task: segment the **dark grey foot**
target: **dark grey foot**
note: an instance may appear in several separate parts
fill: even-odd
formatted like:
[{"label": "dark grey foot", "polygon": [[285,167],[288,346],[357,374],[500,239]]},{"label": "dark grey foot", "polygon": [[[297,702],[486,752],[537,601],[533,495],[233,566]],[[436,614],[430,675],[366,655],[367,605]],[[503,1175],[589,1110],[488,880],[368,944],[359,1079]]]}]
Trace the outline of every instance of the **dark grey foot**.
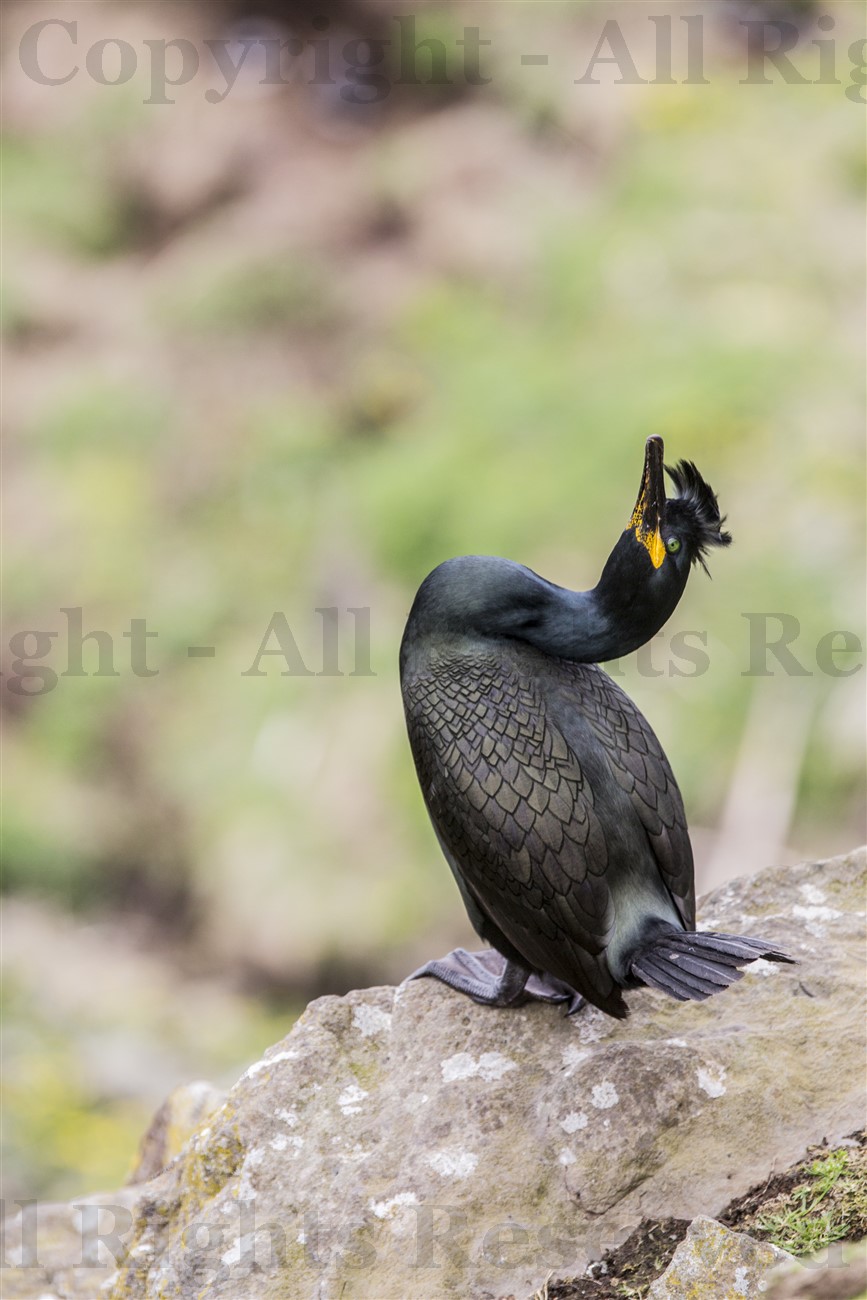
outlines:
[{"label": "dark grey foot", "polygon": [[531,975],[525,987],[525,993],[531,999],[545,1002],[565,1004],[565,1015],[572,1016],[586,1004],[584,997],[578,993],[569,985],[555,977],[545,973]]},{"label": "dark grey foot", "polygon": [[495,1007],[515,1006],[529,1000],[567,1004],[567,1014],[574,1014],[585,1001],[566,984],[546,974],[533,974],[491,949],[471,953],[459,947],[442,959],[431,961],[411,975],[410,979],[431,975],[480,1004]]}]

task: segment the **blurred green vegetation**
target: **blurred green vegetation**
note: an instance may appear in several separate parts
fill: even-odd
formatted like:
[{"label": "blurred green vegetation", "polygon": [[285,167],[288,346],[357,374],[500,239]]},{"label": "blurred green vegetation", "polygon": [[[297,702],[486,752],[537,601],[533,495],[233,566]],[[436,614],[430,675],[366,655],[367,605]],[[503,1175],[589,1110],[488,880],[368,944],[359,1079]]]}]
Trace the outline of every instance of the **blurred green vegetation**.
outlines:
[{"label": "blurred green vegetation", "polygon": [[[218,1047],[190,1030],[181,1072],[227,1072],[283,1031],[300,998],[362,980],[396,979],[461,925],[458,899],[427,825],[403,733],[396,663],[403,621],[418,583],[442,558],[467,551],[508,555],[571,587],[592,586],[634,503],[646,435],[663,433],[669,459],[694,458],[720,494],[736,546],[712,558],[713,583],[696,573],[669,630],[708,630],[709,671],[697,677],[672,677],[665,643],[655,648],[659,677],[628,661],[623,680],[658,730],[683,789],[691,822],[708,835],[720,824],[761,692],[784,737],[792,683],[749,678],[747,611],[786,611],[802,624],[795,651],[813,671],[816,641],[831,628],[862,629],[864,580],[860,112],[836,86],[740,87],[735,57],[717,32],[709,86],[610,88],[578,101],[505,70],[485,89],[343,127],[309,88],[292,88],[284,100],[231,98],[217,109],[148,109],[104,89],[28,125],[25,103],[5,139],[3,332],[15,391],[7,401],[5,890],[77,925],[97,919],[123,936],[131,917],[146,918],[179,999],[195,974],[275,995],[276,1010],[235,1009]],[[99,1090],[79,1067],[79,1030],[16,969],[55,960],[35,942],[15,950],[5,1014],[19,1061],[7,1092],[16,1179],[34,1192],[85,1191],[121,1178],[156,1084],[144,1079],[140,1097]],[[863,835],[862,672],[853,678],[799,677],[805,736],[784,777],[793,808],[774,846],[790,856],[841,850]],[[38,628],[58,633],[46,662],[60,675],[67,663],[66,607],[111,638],[115,676],[96,676],[97,645],[84,646],[86,677],[62,676],[45,695],[15,694],[13,632]],[[261,659],[266,676],[248,676],[275,610],[284,611],[310,675],[281,676],[279,657]],[[544,23],[565,48],[598,27],[599,6],[546,8]],[[340,677],[322,676],[322,609],[338,608]],[[110,1022],[172,1038],[158,1014],[130,998]],[[152,678],[130,671],[130,619],[147,619]],[[371,676],[356,676],[355,608],[371,609]],[[534,29],[530,11],[511,5],[509,34],[494,49],[512,49]],[[456,14],[435,11],[417,35],[456,32]],[[738,845],[729,852],[732,872],[764,865]],[[214,661],[187,658],[194,645],[216,646]]]},{"label": "blurred green vegetation", "polygon": [[324,269],[315,267],[310,262],[292,258],[282,260],[250,258],[246,263],[235,256],[223,267],[211,265],[191,284],[170,290],[162,311],[167,327],[178,332],[197,331],[206,334],[223,332],[246,336],[259,330],[298,327],[307,332],[325,328],[336,323],[339,316],[331,299],[332,289]]}]

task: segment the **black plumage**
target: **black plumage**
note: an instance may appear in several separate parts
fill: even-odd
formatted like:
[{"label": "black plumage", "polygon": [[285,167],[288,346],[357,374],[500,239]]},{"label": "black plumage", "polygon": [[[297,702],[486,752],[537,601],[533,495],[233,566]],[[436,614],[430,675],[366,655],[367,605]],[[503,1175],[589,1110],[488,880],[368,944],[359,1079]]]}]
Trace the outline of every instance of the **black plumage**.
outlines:
[{"label": "black plumage", "polygon": [[660,438],[647,443],[642,487],[631,518],[592,592],[570,592],[507,560],[472,555],[442,563],[422,584],[410,613],[401,649],[401,682],[411,749],[428,812],[474,927],[494,952],[456,952],[416,973],[435,976],[483,1003],[508,1006],[529,997],[566,1003],[574,1011],[584,998],[617,1018],[628,1014],[622,990],[648,983],[679,999],[702,999],[741,977],[740,966],[758,957],[789,960],[765,941],[696,933],[693,859],[680,791],[656,736],[634,704],[596,663],[631,652],[657,632],[680,600],[692,563],[703,563],[707,548],[729,544],[714,493],[691,462],[668,471],[679,495],[666,501]]}]

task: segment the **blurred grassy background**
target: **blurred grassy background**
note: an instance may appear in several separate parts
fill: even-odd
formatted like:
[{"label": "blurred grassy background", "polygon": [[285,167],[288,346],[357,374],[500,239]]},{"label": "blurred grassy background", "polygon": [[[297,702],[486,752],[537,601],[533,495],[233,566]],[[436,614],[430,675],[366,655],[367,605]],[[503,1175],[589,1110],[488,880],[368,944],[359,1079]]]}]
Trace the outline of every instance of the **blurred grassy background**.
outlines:
[{"label": "blurred grassy background", "polygon": [[[481,27],[486,86],[396,87],[378,105],[349,105],[336,84],[261,88],[253,71],[217,106],[203,97],[221,79],[204,71],[166,106],[149,105],[144,39],[309,35],[314,7],[286,4],[65,3],[62,17],[78,20],[78,60],[97,39],[125,38],[141,56],[128,85],[36,86],[18,67],[19,38],[51,5],[5,1],[2,331],[5,352],[4,959],[7,1196],[77,1194],[121,1179],[149,1113],[173,1084],[203,1074],[227,1082],[316,994],[401,977],[420,960],[469,937],[456,892],[427,825],[403,732],[395,658],[413,590],[439,560],[466,551],[508,555],[573,588],[592,585],[635,500],[645,436],[664,433],[669,458],[694,457],[719,493],[737,544],[712,559],[713,583],[698,573],[648,665],[625,661],[622,679],[656,727],[680,779],[694,832],[700,889],[770,863],[843,850],[863,837],[863,670],[838,679],[816,670],[816,642],[834,628],[864,634],[863,110],[836,85],[746,86],[738,4],[653,7],[674,17],[704,12],[707,86],[603,84],[576,86],[607,18],[617,18],[636,63],[652,78],[653,29],[637,4],[416,6],[417,39],[434,36],[452,53],[467,24]],[[58,632],[47,662],[59,673],[67,666],[66,607],[112,636],[117,677],[96,676],[96,646],[85,646],[86,677],[65,677],[39,697],[16,695],[12,635],[27,628]],[[306,665],[321,672],[321,607],[338,607],[340,676],[280,676],[281,660],[264,658],[265,677],[246,676],[275,611],[284,611]],[[747,611],[787,612],[802,624],[792,648],[813,676],[750,678]],[[391,35],[387,12],[374,3],[328,7],[335,52],[357,35]],[[710,669],[692,678],[669,672],[671,634],[706,630]],[[352,608],[370,608],[372,676],[355,676]],[[814,78],[813,8],[765,6],[804,25],[796,63]],[[129,619],[147,619],[153,678],[130,672]],[[843,84],[857,6],[832,4]],[[63,76],[73,52],[56,30],[43,55]],[[521,67],[522,53],[549,52],[549,67]],[[215,645],[214,660],[188,659],[188,645]]]}]

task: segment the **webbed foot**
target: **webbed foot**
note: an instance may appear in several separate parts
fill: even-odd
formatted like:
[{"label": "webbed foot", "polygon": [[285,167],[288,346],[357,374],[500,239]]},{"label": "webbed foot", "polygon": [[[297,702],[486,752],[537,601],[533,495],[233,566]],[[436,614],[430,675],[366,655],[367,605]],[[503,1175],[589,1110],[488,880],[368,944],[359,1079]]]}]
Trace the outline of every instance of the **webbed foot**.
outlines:
[{"label": "webbed foot", "polygon": [[565,1014],[570,1017],[587,1004],[584,997],[563,981],[546,973],[531,974],[525,987],[525,991],[529,999],[552,1003],[562,1003],[565,1007]]},{"label": "webbed foot", "polygon": [[583,1005],[584,999],[565,983],[545,973],[535,974],[491,949],[471,953],[459,947],[444,958],[428,962],[408,978],[413,979],[425,976],[433,976],[480,1004],[495,1007],[515,1006],[531,1000],[566,1005],[566,1013],[572,1015]]}]

